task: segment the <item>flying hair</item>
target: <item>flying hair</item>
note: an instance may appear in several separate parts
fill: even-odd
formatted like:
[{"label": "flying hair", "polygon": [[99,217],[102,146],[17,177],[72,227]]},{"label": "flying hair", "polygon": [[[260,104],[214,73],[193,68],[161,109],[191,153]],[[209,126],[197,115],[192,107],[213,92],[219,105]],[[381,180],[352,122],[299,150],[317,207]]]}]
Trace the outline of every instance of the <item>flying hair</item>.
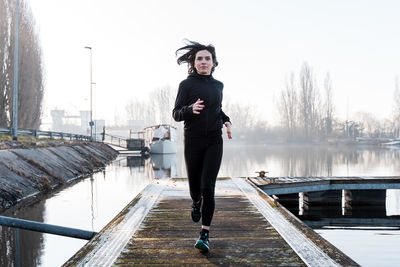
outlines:
[{"label": "flying hair", "polygon": [[218,63],[216,56],[215,48],[214,46],[210,44],[208,45],[204,45],[194,41],[191,41],[185,38],[186,46],[179,48],[176,52],[176,56],[178,56],[178,54],[183,54],[178,57],[177,61],[178,65],[185,63],[189,64],[188,65],[188,72],[189,74],[197,72],[196,71],[194,67],[195,58],[197,53],[198,52],[202,50],[206,50],[211,53],[214,65],[212,68],[211,72],[212,74],[214,70]]}]

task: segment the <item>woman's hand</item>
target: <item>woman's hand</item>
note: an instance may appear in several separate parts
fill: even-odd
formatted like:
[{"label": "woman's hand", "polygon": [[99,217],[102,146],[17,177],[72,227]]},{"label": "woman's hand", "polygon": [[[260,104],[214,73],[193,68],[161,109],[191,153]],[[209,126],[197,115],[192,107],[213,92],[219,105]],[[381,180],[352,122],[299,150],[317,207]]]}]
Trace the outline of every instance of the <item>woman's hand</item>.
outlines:
[{"label": "woman's hand", "polygon": [[204,105],[202,104],[204,101],[199,99],[193,104],[192,105],[192,109],[194,114],[200,114],[200,112],[204,107]]},{"label": "woman's hand", "polygon": [[227,131],[228,139],[232,139],[231,130],[231,123],[229,122],[225,122],[224,124],[226,127]]}]

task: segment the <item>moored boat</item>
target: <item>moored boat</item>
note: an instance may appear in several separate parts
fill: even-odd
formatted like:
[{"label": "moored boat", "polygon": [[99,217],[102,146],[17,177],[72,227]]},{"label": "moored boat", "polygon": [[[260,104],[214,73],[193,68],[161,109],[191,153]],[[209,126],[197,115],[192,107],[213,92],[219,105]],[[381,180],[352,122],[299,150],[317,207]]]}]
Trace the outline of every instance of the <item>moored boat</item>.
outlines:
[{"label": "moored boat", "polygon": [[176,143],[176,127],[166,124],[160,124],[162,125],[149,126],[144,129],[145,133],[145,139],[150,149],[150,154],[169,154],[177,152]]}]

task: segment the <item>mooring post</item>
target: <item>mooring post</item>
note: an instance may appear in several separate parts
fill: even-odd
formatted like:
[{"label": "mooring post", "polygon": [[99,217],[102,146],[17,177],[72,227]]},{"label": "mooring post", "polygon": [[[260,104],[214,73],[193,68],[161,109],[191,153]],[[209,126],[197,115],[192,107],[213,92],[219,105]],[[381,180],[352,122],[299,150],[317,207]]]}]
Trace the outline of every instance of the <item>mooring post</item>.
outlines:
[{"label": "mooring post", "polygon": [[299,195],[299,215],[308,215],[309,209],[309,196],[308,192],[300,192]]},{"label": "mooring post", "polygon": [[352,192],[349,190],[342,190],[342,215],[345,216],[350,216],[352,213]]}]

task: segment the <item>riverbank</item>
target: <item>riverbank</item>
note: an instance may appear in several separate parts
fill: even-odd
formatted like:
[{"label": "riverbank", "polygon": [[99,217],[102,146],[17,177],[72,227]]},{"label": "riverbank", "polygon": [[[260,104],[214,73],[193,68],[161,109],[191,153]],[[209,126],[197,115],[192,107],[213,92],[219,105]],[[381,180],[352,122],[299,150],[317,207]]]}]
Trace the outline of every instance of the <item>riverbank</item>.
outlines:
[{"label": "riverbank", "polygon": [[78,141],[69,141],[60,140],[56,141],[48,141],[23,143],[14,141],[2,141],[0,147],[0,211],[7,209],[24,200],[27,200],[40,194],[48,192],[58,187],[89,175],[103,167],[109,162],[117,157],[118,152],[107,145],[101,143]]}]

